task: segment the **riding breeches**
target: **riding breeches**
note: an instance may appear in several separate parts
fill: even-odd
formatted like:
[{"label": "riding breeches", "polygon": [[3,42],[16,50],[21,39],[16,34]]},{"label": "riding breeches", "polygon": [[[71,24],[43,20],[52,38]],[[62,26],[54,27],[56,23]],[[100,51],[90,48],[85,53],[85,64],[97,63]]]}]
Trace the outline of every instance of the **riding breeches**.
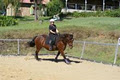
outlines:
[{"label": "riding breeches", "polygon": [[51,34],[50,32],[49,37],[49,44],[54,45],[55,45],[56,37],[58,35],[54,34]]}]

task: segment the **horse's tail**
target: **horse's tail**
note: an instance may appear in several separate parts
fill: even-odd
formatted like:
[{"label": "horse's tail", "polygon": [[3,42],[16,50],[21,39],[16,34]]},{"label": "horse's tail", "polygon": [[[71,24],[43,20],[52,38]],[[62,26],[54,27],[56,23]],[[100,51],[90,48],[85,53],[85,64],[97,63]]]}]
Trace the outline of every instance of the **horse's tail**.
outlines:
[{"label": "horse's tail", "polygon": [[28,43],[30,47],[34,47],[35,45],[35,40],[37,36],[36,36],[32,39],[33,40],[28,42]]}]

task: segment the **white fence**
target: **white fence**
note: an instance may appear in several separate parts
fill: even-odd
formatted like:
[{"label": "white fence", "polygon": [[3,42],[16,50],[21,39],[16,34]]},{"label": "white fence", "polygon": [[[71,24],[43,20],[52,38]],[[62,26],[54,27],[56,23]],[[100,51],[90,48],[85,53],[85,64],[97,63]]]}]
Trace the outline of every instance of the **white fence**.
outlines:
[{"label": "white fence", "polygon": [[[90,54],[93,58],[93,56],[95,57],[91,60],[93,60],[97,58],[99,59],[100,58],[95,55],[97,54],[99,56],[100,53],[100,56],[102,53],[103,55],[102,57],[104,58],[104,55],[112,55],[110,57],[112,60],[113,58],[112,62],[109,63],[116,64],[117,59],[119,50],[119,45],[120,39],[119,39],[117,44],[109,43],[100,43],[96,42],[80,41],[74,41],[74,47],[73,51],[72,50],[70,50],[66,51],[72,54],[72,55],[73,57],[75,54],[73,54],[71,53],[73,52],[77,54],[76,55],[76,57],[79,57],[81,59],[89,59],[90,55],[89,57]],[[3,55],[7,53],[7,54],[11,54],[14,53],[16,55],[21,55],[23,54],[29,50],[29,52],[33,52],[34,54],[35,48],[34,50],[32,49],[28,49],[27,51],[27,48],[25,47],[25,43],[26,45],[29,40],[30,42],[30,39],[0,39],[0,54]],[[117,62],[118,65],[120,62]],[[108,59],[107,57],[106,60]],[[11,53],[10,51],[11,49]],[[98,54],[96,53],[99,53],[99,54]],[[118,61],[120,61],[119,59]],[[106,46],[108,47],[105,47]]]},{"label": "white fence", "polygon": [[[89,10],[95,11],[98,10],[103,10],[103,6],[105,9],[106,10],[118,9],[120,7],[118,6],[114,6],[104,5],[106,6],[101,5],[89,4],[86,5],[84,4],[70,3],[69,2],[67,6],[69,10],[70,9],[82,10],[86,10],[84,9]],[[85,9],[85,7],[86,7],[86,8]]]}]

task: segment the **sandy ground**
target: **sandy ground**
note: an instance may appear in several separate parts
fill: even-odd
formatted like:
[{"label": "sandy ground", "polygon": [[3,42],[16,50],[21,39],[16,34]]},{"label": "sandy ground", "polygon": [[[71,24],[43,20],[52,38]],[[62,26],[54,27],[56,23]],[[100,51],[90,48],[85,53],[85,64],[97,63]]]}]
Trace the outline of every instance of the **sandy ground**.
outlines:
[{"label": "sandy ground", "polygon": [[120,80],[120,67],[115,66],[107,65],[101,63],[97,63],[81,60],[70,58],[71,61],[72,59],[71,65],[69,65],[65,64],[62,60],[62,57],[58,58],[60,59],[58,63],[55,63],[53,60],[55,56],[38,56],[44,59],[40,61],[36,61],[33,56],[0,56],[0,80]]}]

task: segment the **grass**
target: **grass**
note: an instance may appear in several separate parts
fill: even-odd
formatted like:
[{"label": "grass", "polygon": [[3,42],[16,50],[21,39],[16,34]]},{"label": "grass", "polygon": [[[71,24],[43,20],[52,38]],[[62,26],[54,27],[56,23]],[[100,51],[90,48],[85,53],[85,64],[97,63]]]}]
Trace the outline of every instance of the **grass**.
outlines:
[{"label": "grass", "polygon": [[[86,43],[85,46],[82,58],[85,59],[94,60],[98,62],[109,63],[113,63],[115,54],[115,50],[116,46],[101,45],[94,44],[90,44]],[[83,43],[76,42],[78,43],[74,43],[74,46],[72,50],[68,48],[67,47],[66,51],[68,54],[73,56],[76,57],[80,58],[82,54],[83,44]],[[117,63],[117,64],[120,63],[118,58]],[[118,57],[119,58],[120,58],[119,54]]]},{"label": "grass", "polygon": [[[58,29],[61,28],[77,26],[75,27],[79,28],[83,27],[92,28],[100,29],[111,30],[116,30],[120,29],[120,18],[106,17],[89,17],[85,18],[82,17],[78,18],[67,18],[62,21],[61,21],[56,22],[57,27],[58,25]],[[24,30],[35,29],[48,28],[49,22],[47,18],[47,20],[45,19],[43,23],[43,25],[42,23],[41,25],[39,21],[35,22],[34,19],[35,18],[27,17],[29,18],[25,17],[25,19],[19,19],[19,24],[15,26],[4,27],[0,27],[0,31],[7,30],[19,30],[17,29]]]},{"label": "grass", "polygon": [[[95,41],[99,42],[112,43],[116,43],[119,36],[120,36],[120,31],[119,33],[120,27],[120,18],[106,17],[87,17],[85,18],[81,17],[79,18],[67,18],[62,21],[57,21],[56,24],[61,33],[67,32],[70,33],[74,33],[74,36],[75,40],[82,40],[91,41],[95,42]],[[47,34],[49,33],[48,29],[49,23],[49,19],[48,17],[44,18],[45,17],[41,18],[43,21],[43,22],[41,25],[39,20],[35,22],[33,17],[26,17],[24,18],[19,18],[19,24],[15,26],[4,27],[0,27],[0,38],[31,38],[34,36],[42,34]],[[86,50],[85,48],[84,56],[83,57],[88,59],[92,59],[93,60],[106,62],[113,63],[114,55],[115,51],[115,47],[113,46],[107,46],[90,45],[86,45]],[[66,52],[71,55],[79,57],[81,56],[82,48],[83,44],[75,44],[73,49],[72,50],[68,49],[64,52]],[[21,45],[21,54],[25,54],[30,53],[28,52],[34,53],[35,49],[29,48],[28,50],[22,43]],[[7,46],[6,48],[4,45],[3,50],[6,49],[8,50],[6,51],[0,52],[0,54],[3,53],[15,53],[17,52],[16,47],[15,49],[13,45],[12,44],[9,50]],[[120,55],[118,55],[117,65],[118,64],[120,63]],[[52,53],[50,52],[46,52],[46,50],[42,50],[41,54],[42,53]],[[5,44],[8,45],[10,44]],[[17,46],[16,44],[15,46]]]},{"label": "grass", "polygon": [[[112,43],[113,39],[117,39],[119,37],[120,31],[119,33],[120,27],[120,18],[106,17],[89,17],[85,18],[81,17],[79,18],[67,18],[62,21],[57,21],[56,24],[61,33],[62,33],[66,32],[71,33],[71,32],[75,34],[75,39],[76,39],[80,40],[79,39],[83,40],[81,39],[88,40],[93,40],[98,41],[94,39],[96,38],[94,37],[98,37],[102,35],[103,36],[107,39],[106,40],[112,39]],[[43,21],[42,25],[41,23],[40,25],[40,21],[37,21],[35,22],[33,17],[27,17],[23,18],[19,18],[19,24],[15,26],[4,27],[0,27],[0,37],[3,38],[31,38],[36,35],[43,34],[48,34],[49,19],[48,17],[44,18],[45,17],[41,18]]]}]

